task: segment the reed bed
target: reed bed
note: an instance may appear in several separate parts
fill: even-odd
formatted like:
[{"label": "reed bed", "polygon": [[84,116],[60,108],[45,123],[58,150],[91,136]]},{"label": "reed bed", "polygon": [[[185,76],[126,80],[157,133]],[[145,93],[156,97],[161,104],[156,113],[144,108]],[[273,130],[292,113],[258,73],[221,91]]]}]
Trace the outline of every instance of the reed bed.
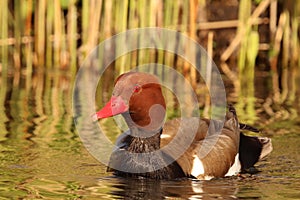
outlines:
[{"label": "reed bed", "polygon": [[[259,1],[241,0],[239,6],[239,15],[237,20],[218,21],[208,22],[206,14],[210,1],[200,0],[153,0],[149,1],[143,0],[91,0],[87,1],[71,0],[29,0],[25,1],[19,0],[1,0],[0,5],[0,50],[0,62],[2,81],[8,76],[14,75],[14,84],[18,86],[21,75],[26,77],[27,85],[31,85],[33,73],[49,71],[66,71],[73,81],[78,68],[90,51],[101,42],[111,36],[129,29],[145,27],[160,27],[173,29],[179,31],[206,46],[208,31],[210,29],[210,39],[216,29],[237,27],[236,35],[227,48],[220,53],[220,67],[223,73],[229,77],[235,87],[236,95],[241,110],[246,110],[250,116],[254,116],[255,89],[254,85],[257,54],[262,50],[268,50],[270,61],[270,73],[272,77],[272,85],[273,93],[272,102],[280,104],[286,102],[293,102],[296,94],[296,72],[300,68],[299,49],[299,41],[300,1],[288,1],[278,2],[274,0],[263,0]],[[178,70],[191,82],[194,87],[198,87],[200,78],[195,69],[186,61],[171,53],[160,50],[145,49],[132,52],[117,59],[110,71],[110,79],[136,66],[152,62],[171,66]],[[259,25],[269,23],[269,43],[265,44],[260,43]],[[228,60],[237,57],[236,66],[228,67]],[[217,49],[212,48],[213,41],[208,41],[208,47],[212,56]],[[114,52],[120,51],[120,46],[108,47],[109,51]],[[186,49],[197,59],[197,55],[187,45]],[[259,18],[263,13],[270,13],[266,19]],[[104,52],[100,52],[99,58],[104,62]],[[204,42],[200,37],[201,33],[207,36]],[[146,40],[141,36],[135,40],[140,41]],[[278,4],[284,9],[278,10]]]}]

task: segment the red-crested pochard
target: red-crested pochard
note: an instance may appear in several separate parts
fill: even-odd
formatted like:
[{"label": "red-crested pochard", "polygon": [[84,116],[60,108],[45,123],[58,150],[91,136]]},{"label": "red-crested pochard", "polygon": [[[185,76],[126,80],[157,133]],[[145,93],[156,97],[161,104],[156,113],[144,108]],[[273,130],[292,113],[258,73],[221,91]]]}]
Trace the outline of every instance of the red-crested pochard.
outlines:
[{"label": "red-crested pochard", "polygon": [[[242,129],[256,131],[256,129],[244,124],[239,124],[235,109],[230,105],[223,124],[216,120],[201,119],[197,117],[173,119],[164,123],[166,105],[159,80],[156,76],[150,74],[138,72],[128,72],[118,77],[116,81],[112,96],[109,102],[99,111],[95,115],[97,119],[105,118],[120,114],[123,116],[129,128],[127,132],[122,134],[117,141],[117,147],[113,152],[110,158],[108,169],[118,175],[128,177],[146,177],[158,179],[169,179],[186,177],[190,177],[200,179],[210,179],[216,177],[221,177],[234,175],[242,171],[252,168],[257,161],[264,157],[272,151],[271,139],[267,138],[246,136],[239,131]],[[215,133],[208,129],[212,130],[221,125],[220,133]]]}]

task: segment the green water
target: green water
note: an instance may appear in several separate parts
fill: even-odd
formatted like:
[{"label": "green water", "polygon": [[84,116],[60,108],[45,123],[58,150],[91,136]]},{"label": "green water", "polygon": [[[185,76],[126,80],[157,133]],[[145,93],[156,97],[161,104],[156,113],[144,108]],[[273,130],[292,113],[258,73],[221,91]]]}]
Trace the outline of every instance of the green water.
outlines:
[{"label": "green water", "polygon": [[[282,120],[277,119],[265,126],[260,122],[265,134],[272,138],[274,151],[266,160],[258,163],[257,168],[262,171],[256,175],[218,179],[209,181],[181,180],[165,181],[125,179],[116,177],[106,171],[106,167],[90,155],[81,142],[73,122],[72,113],[72,79],[66,74],[53,74],[49,73],[33,77],[30,81],[23,79],[14,82],[14,77],[2,78],[0,98],[1,103],[0,130],[0,199],[166,199],[268,199],[300,199],[300,157],[299,152],[300,148],[300,126],[297,118]],[[108,126],[108,130],[115,129]],[[110,138],[116,138],[113,134]]]}]

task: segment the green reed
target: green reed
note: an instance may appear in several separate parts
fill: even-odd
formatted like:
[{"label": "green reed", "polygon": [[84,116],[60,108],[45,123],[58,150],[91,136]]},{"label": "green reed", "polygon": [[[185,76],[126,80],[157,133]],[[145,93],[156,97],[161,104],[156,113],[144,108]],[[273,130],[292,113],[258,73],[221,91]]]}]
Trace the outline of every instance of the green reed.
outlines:
[{"label": "green reed", "polygon": [[89,1],[82,1],[81,16],[81,24],[82,32],[81,37],[83,45],[84,44],[86,44],[88,39],[89,31],[88,27],[89,23]]},{"label": "green reed", "polygon": [[[0,63],[1,69],[1,80],[0,101],[0,141],[2,141],[6,139],[6,135],[8,134],[5,123],[8,121],[8,117],[5,113],[6,104],[5,106],[6,93],[8,85],[7,82],[7,73],[8,53],[8,46],[6,45],[2,45],[1,48],[1,65]],[[0,5],[2,9],[0,9],[0,28],[1,26],[0,33],[0,39],[2,40],[8,37],[8,33],[7,22],[8,15],[7,10],[8,12],[7,5],[7,0],[2,0],[4,1],[0,1]]]},{"label": "green reed", "polygon": [[[128,7],[128,0],[122,0],[124,1],[120,1],[116,2],[116,12],[115,21],[116,25],[115,26],[116,28],[116,32],[123,32],[126,30],[127,26]],[[121,74],[125,72],[126,70],[126,62],[127,64],[129,63],[125,61],[127,60],[127,56],[123,56],[116,60],[116,68],[117,68],[119,73]],[[119,44],[123,44],[125,43],[124,39],[126,39],[123,37],[121,38],[117,38],[117,43]],[[117,53],[118,52],[121,52],[123,48],[123,46],[122,45],[118,45],[116,48]]]},{"label": "green reed", "polygon": [[[2,9],[0,9],[0,21],[1,31],[0,29],[1,35],[1,40],[2,40],[4,44],[4,41],[7,37],[8,39],[8,4],[8,0],[5,0],[1,1],[0,5]],[[3,44],[1,48],[1,57],[2,63],[1,61],[2,69],[2,73],[7,74],[8,56],[8,47],[7,45]]]},{"label": "green reed", "polygon": [[240,49],[239,48],[238,67],[239,71],[238,76],[240,88],[238,88],[239,96],[237,108],[240,113],[245,113],[250,123],[254,122],[256,116],[254,106],[255,101],[254,92],[254,84],[255,62],[259,48],[259,36],[257,31],[249,23],[249,19],[251,15],[251,0],[241,0],[239,8],[239,21],[238,32],[242,32],[242,37]]},{"label": "green reed", "polygon": [[[169,26],[175,25],[179,23],[179,17],[180,2],[178,1],[173,2],[175,1],[166,3],[167,5],[165,6],[173,6],[173,7],[165,9],[171,13],[164,13],[163,19],[165,19],[164,24],[164,26],[168,27]],[[168,66],[172,66],[176,67],[175,59],[175,55],[172,53],[167,53],[159,52],[159,57],[162,60],[165,60],[165,62]],[[174,52],[176,52],[176,49],[173,49]],[[162,57],[166,56],[165,57],[165,58]],[[176,48],[175,45],[174,47]]]},{"label": "green reed", "polygon": [[[143,0],[110,1],[106,0],[96,1],[60,0],[48,1],[44,0],[38,1],[30,0],[26,1],[14,0],[14,5],[7,1],[2,1],[1,19],[3,24],[1,31],[1,37],[5,40],[10,37],[14,37],[14,66],[16,67],[28,60],[32,60],[34,65],[40,65],[42,69],[45,63],[47,67],[61,68],[57,65],[65,64],[72,68],[76,67],[75,51],[79,52],[83,57],[100,42],[114,34],[128,29],[151,26],[165,27],[175,29],[187,34],[197,40],[196,32],[198,27],[196,20],[201,7],[205,7],[208,3],[204,0],[178,1],[161,0],[148,2]],[[153,59],[153,52],[146,50],[140,52],[136,55],[131,55],[126,58],[120,59],[120,73],[128,69],[126,65],[135,66],[137,58],[141,64],[147,62],[148,59]],[[167,62],[175,67],[174,59],[173,55],[159,52],[154,57],[158,56],[160,63]],[[296,30],[298,25],[297,18],[294,18],[292,33],[294,39],[298,39]],[[189,68],[188,64],[184,64],[183,71],[189,76],[194,76]],[[2,57],[8,59],[7,45],[0,45],[4,54]],[[23,37],[25,36],[34,37],[29,41],[24,42]],[[34,44],[34,48],[29,48],[28,42]],[[12,29],[14,34],[8,33],[8,28]],[[248,4],[252,4],[250,0],[247,0]],[[244,14],[248,12],[246,7]],[[14,24],[13,28],[8,24]],[[246,60],[241,58],[239,62],[241,65],[241,60]],[[238,16],[242,20],[243,16]],[[242,58],[244,53],[240,53]],[[31,49],[31,55],[28,53]],[[242,7],[243,1],[240,2]]]}]

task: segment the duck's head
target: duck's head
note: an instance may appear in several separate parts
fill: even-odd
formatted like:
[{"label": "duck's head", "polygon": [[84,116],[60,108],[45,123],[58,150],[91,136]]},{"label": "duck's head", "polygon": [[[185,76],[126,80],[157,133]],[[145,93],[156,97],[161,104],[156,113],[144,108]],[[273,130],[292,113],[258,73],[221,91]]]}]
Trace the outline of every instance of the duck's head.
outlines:
[{"label": "duck's head", "polygon": [[97,119],[105,118],[121,114],[123,115],[129,127],[135,126],[143,129],[150,130],[157,130],[162,127],[165,115],[165,110],[166,106],[159,81],[156,76],[150,74],[138,72],[129,72],[119,76],[116,80],[112,96],[108,103],[99,111],[95,115]]}]

